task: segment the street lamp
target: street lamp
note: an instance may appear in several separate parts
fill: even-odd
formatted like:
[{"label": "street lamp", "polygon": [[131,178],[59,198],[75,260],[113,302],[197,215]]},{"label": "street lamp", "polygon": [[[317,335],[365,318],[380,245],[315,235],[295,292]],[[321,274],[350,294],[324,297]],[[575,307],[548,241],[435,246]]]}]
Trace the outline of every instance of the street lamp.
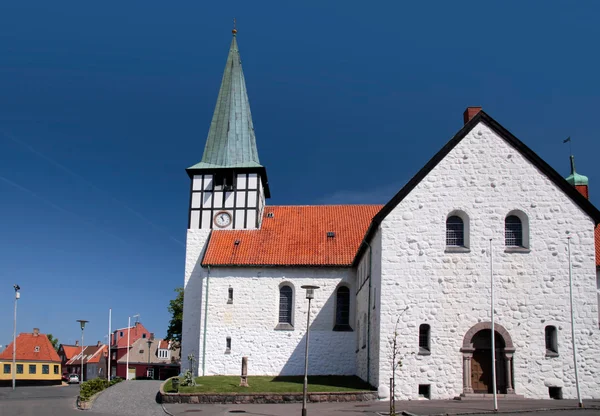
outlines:
[{"label": "street lamp", "polygon": [[80,390],[81,388],[81,384],[83,383],[84,379],[83,369],[84,369],[83,365],[84,355],[84,329],[87,322],[90,322],[86,320],[78,320],[76,321],[80,323],[81,331],[81,371],[79,385],[80,383]]},{"label": "street lamp", "polygon": [[14,319],[13,342],[13,360],[12,367],[12,389],[15,390],[16,384],[16,331],[17,309],[17,301],[20,297],[20,287],[17,283],[13,285],[15,291],[14,310]]},{"label": "street lamp", "polygon": [[151,377],[149,376],[150,362],[150,352],[152,341],[151,339],[148,339],[147,343],[148,345],[148,358],[147,373],[147,377]]},{"label": "street lamp", "polygon": [[303,395],[302,416],[306,416],[307,414],[306,408],[307,398],[307,384],[308,362],[309,333],[310,323],[310,311],[311,301],[314,297],[314,290],[319,288],[319,286],[308,285],[304,285],[300,287],[306,290],[306,299],[308,299],[307,324],[306,336],[305,355],[305,367],[304,376]]}]

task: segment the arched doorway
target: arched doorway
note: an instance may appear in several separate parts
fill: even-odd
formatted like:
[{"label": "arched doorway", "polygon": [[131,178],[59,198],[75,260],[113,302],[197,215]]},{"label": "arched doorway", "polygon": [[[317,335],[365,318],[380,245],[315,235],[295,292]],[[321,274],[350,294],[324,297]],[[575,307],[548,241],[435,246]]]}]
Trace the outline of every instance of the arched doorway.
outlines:
[{"label": "arched doorway", "polygon": [[[472,327],[465,336],[461,350],[463,354],[463,394],[480,393],[478,394],[493,393],[493,388],[491,338],[491,322],[482,322]],[[496,376],[497,392],[504,394],[514,394],[512,375],[512,359],[515,349],[508,331],[500,325],[496,324],[494,338],[496,353]]]}]

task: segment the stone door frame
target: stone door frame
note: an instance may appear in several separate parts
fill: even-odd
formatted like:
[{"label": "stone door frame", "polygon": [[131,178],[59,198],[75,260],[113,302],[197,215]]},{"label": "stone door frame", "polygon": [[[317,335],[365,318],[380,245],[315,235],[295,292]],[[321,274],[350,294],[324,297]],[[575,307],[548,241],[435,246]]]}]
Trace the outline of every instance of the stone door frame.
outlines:
[{"label": "stone door frame", "polygon": [[[463,344],[460,350],[463,354],[463,395],[474,393],[471,380],[471,360],[475,349],[473,346],[473,337],[482,330],[491,330],[491,322],[480,322],[469,329],[466,333],[463,339]],[[507,394],[514,394],[512,367],[512,361],[513,355],[516,349],[509,333],[502,325],[495,323],[494,327],[495,331],[502,337],[505,343],[505,347],[500,351],[504,354],[505,362],[506,382]]]}]

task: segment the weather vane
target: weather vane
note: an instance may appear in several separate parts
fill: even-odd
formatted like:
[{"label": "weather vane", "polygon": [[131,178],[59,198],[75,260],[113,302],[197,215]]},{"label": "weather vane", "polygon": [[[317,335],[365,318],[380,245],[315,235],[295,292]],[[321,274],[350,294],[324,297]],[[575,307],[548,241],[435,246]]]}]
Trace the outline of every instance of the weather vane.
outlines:
[{"label": "weather vane", "polygon": [[563,140],[563,144],[565,143],[569,143],[569,151],[571,156],[573,155],[572,150],[571,143],[571,139],[570,135],[567,139]]},{"label": "weather vane", "polygon": [[233,18],[233,28],[232,33],[235,35],[237,33],[236,24],[236,18]]}]

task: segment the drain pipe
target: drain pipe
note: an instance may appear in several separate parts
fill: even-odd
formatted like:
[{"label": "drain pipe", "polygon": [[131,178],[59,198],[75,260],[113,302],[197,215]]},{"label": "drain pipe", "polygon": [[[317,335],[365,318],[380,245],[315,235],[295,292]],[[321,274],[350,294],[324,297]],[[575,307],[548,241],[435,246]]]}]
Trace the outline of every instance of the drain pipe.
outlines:
[{"label": "drain pipe", "polygon": [[203,346],[202,369],[202,376],[205,376],[206,352],[206,336],[207,332],[208,310],[208,302],[210,274],[210,266],[207,266],[206,286],[205,301],[204,321],[203,336]]},{"label": "drain pipe", "polygon": [[365,243],[369,249],[369,274],[368,295],[367,328],[367,383],[371,384],[370,383],[370,344],[371,322],[371,300],[372,278],[372,248],[370,244],[365,241]]}]

